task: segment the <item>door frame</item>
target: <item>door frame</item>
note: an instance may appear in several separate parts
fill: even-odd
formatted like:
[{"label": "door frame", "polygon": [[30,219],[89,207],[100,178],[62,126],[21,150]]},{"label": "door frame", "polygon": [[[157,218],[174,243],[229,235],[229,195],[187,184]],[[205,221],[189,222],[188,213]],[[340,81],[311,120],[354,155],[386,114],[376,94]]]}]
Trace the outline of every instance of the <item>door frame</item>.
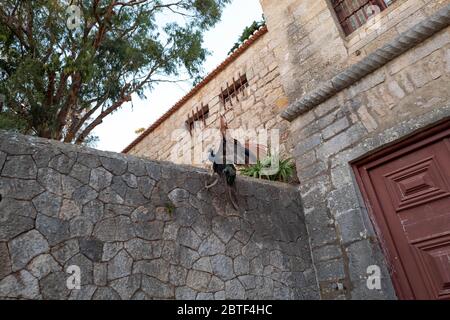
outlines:
[{"label": "door frame", "polygon": [[[396,158],[400,157],[404,154],[423,147],[447,135],[450,128],[450,119],[446,119],[430,127],[424,128],[413,134],[386,146],[379,150],[350,162],[352,168],[368,214],[380,243],[381,249],[384,254],[388,264],[388,269],[396,292],[399,299],[416,299],[399,257],[399,253],[395,244],[373,185],[367,170]],[[377,199],[373,202],[371,199]]]}]

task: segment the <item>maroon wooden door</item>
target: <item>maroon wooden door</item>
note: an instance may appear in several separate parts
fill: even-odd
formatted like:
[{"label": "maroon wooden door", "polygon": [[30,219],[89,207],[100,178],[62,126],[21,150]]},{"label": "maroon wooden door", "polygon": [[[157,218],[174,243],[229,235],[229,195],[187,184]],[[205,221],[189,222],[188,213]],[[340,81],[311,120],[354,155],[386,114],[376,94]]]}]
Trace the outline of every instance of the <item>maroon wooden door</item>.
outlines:
[{"label": "maroon wooden door", "polygon": [[357,179],[384,250],[390,264],[391,275],[399,298],[404,299],[450,299],[450,121],[422,133],[354,164]]}]

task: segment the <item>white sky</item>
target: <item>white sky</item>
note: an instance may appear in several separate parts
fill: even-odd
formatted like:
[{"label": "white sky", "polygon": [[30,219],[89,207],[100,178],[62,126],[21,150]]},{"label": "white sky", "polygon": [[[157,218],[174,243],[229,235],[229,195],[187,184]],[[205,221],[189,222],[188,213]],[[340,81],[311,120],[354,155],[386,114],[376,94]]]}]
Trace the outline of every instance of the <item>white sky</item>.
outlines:
[{"label": "white sky", "polygon": [[[163,83],[156,87],[152,92],[147,94],[147,100],[141,100],[137,97],[133,97],[133,109],[130,103],[126,105],[120,110],[105,119],[103,123],[96,128],[93,133],[100,138],[96,148],[108,151],[120,152],[137,137],[135,130],[142,128],[147,128],[169,109],[182,97],[189,92],[192,87],[187,83],[182,82],[175,84]],[[222,20],[212,29],[205,34],[205,46],[211,53],[205,62],[204,67],[206,73],[210,72],[226,58],[228,52],[233,46],[241,34],[244,28],[253,22],[261,20],[262,14],[262,10],[258,0],[233,0],[233,2],[226,7],[223,13]]]}]

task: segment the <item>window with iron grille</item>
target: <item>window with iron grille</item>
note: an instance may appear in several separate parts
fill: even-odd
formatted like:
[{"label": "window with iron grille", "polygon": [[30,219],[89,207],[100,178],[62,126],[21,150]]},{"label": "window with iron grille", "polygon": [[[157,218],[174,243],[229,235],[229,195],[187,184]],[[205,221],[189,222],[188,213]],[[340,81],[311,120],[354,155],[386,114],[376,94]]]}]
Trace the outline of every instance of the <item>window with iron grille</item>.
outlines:
[{"label": "window with iron grille", "polygon": [[246,75],[246,74],[242,75],[239,75],[238,79],[233,79],[231,84],[226,83],[226,87],[225,89],[221,88],[221,91],[220,98],[226,109],[227,105],[233,106],[233,100],[235,100],[239,103],[239,96],[240,94],[245,95],[245,90],[249,85]]},{"label": "window with iron grille", "polygon": [[395,2],[395,0],[330,0],[342,28],[346,35],[350,34],[366,23],[369,18],[378,13],[384,10],[389,6]]},{"label": "window with iron grille", "polygon": [[204,127],[206,127],[206,120],[209,116],[209,105],[203,106],[203,103],[199,110],[199,108],[198,107],[189,114],[186,121],[186,126],[191,134],[194,129],[195,129],[196,123],[203,123]]}]

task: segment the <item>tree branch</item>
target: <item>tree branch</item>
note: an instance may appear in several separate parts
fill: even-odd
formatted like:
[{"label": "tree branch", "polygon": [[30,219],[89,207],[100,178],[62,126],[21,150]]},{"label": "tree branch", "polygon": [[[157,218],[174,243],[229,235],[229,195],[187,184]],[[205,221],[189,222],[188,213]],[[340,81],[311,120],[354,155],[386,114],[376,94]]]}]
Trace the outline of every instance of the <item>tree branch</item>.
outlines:
[{"label": "tree branch", "polygon": [[131,84],[126,84],[122,90],[121,94],[121,98],[106,109],[102,111],[98,117],[91,123],[87,126],[77,138],[75,142],[79,144],[83,143],[95,127],[102,123],[103,119],[122,106],[125,102],[129,102],[132,100],[131,93],[125,93],[129,88]]}]

